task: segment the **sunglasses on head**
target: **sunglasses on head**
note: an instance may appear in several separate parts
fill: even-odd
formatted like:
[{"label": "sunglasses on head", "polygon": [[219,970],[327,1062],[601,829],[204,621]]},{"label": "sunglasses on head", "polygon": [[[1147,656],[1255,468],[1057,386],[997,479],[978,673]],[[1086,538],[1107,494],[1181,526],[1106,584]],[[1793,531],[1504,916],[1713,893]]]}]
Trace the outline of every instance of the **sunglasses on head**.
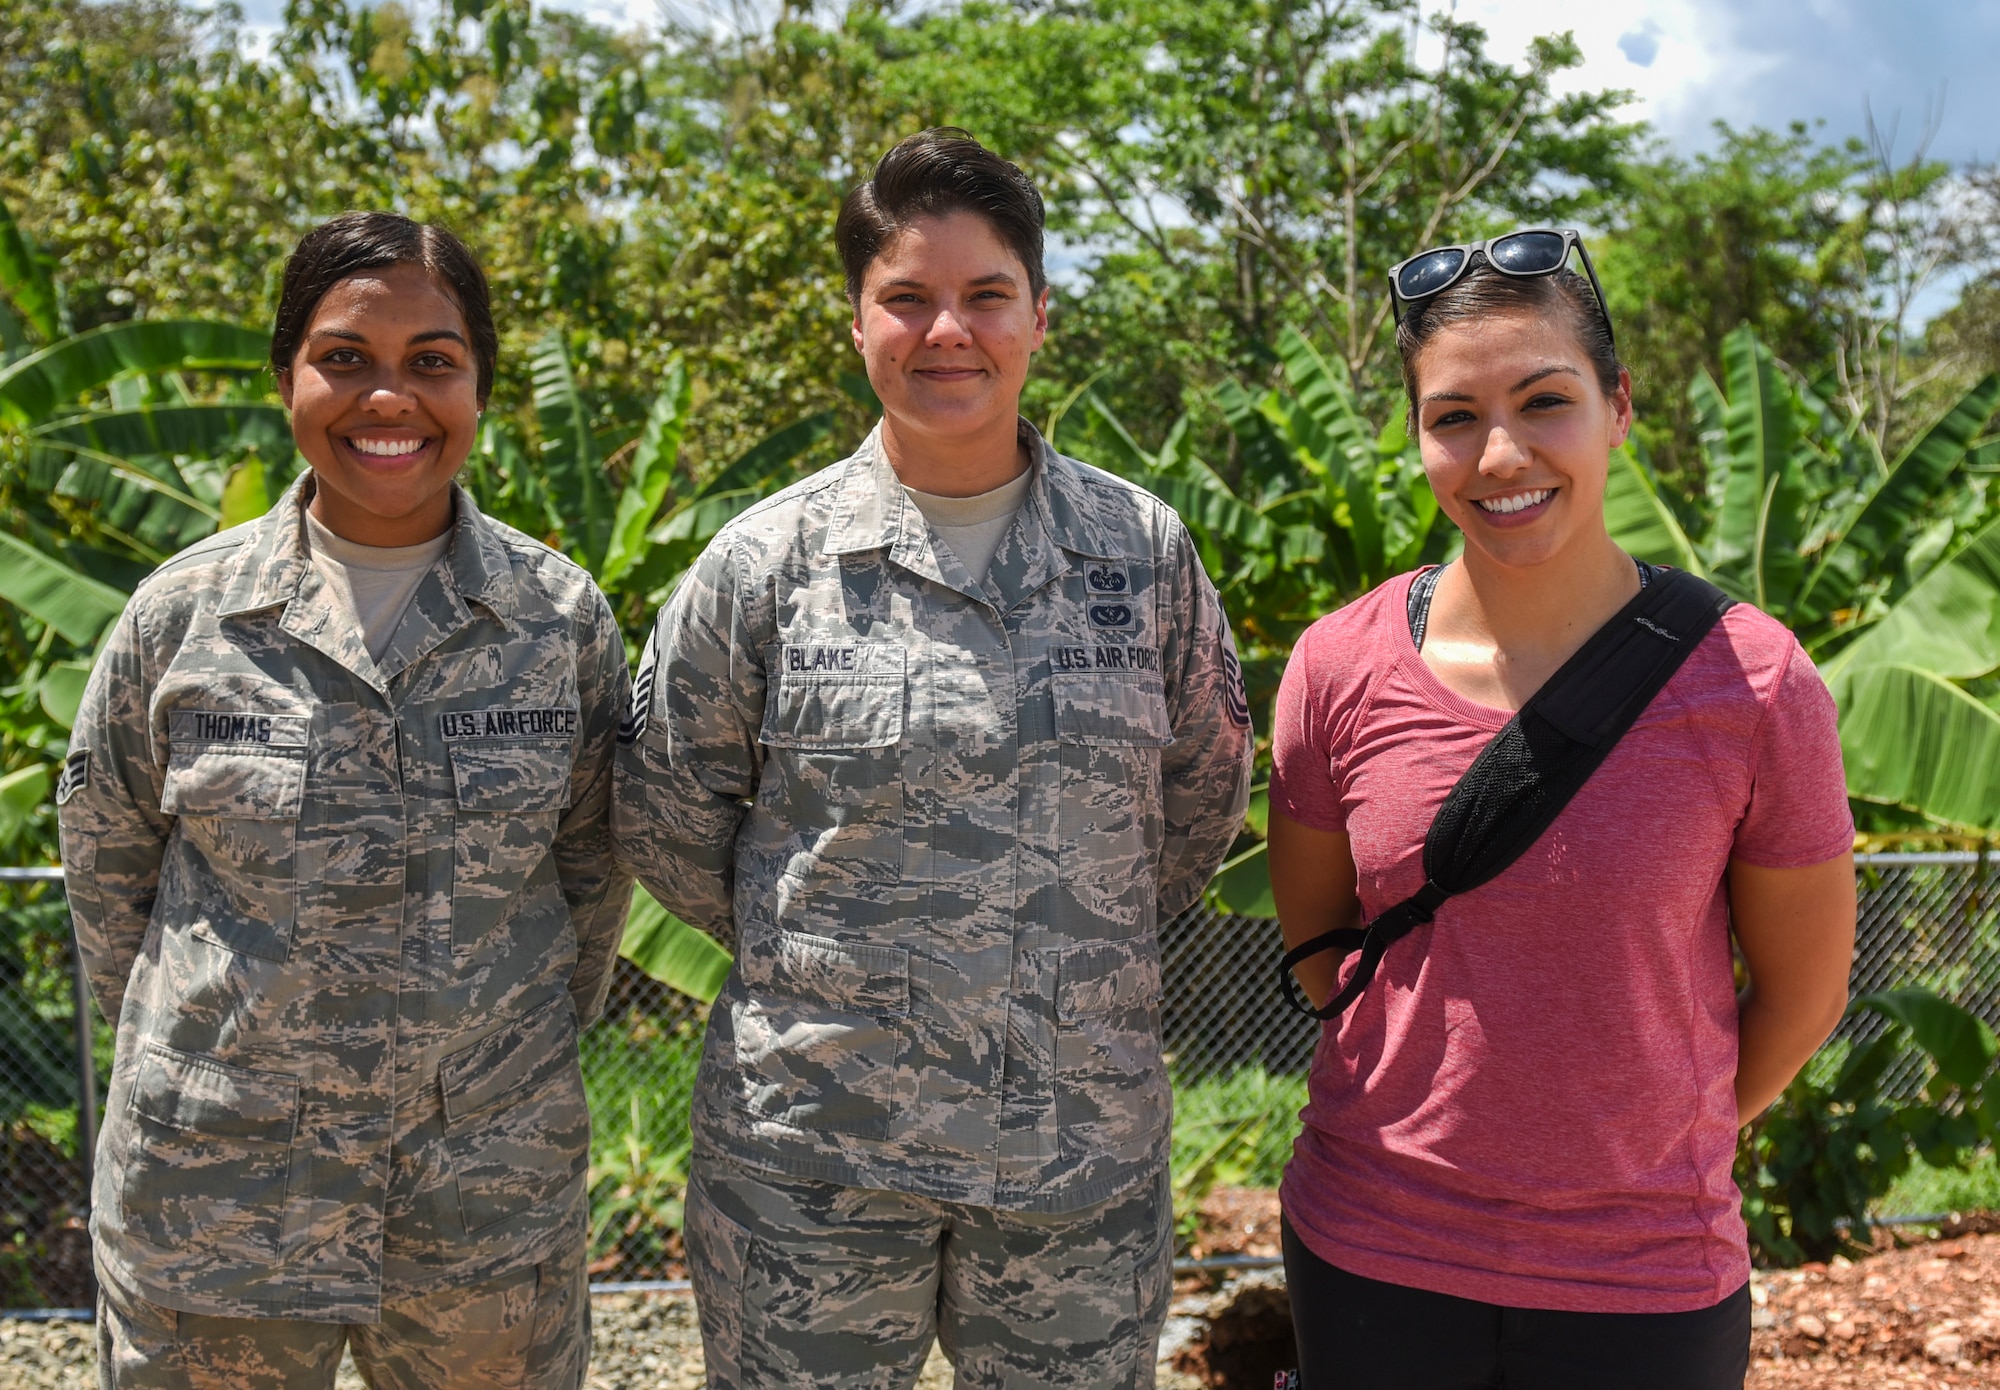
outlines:
[{"label": "sunglasses on head", "polygon": [[1580,259],[1608,332],[1615,339],[1605,296],[1579,232],[1572,229],[1533,228],[1516,231],[1492,239],[1425,250],[1393,266],[1389,271],[1394,319],[1400,325],[1405,305],[1422,302],[1444,291],[1464,277],[1474,263],[1474,257],[1482,255],[1495,272],[1523,279],[1551,275],[1566,267],[1572,248]]}]

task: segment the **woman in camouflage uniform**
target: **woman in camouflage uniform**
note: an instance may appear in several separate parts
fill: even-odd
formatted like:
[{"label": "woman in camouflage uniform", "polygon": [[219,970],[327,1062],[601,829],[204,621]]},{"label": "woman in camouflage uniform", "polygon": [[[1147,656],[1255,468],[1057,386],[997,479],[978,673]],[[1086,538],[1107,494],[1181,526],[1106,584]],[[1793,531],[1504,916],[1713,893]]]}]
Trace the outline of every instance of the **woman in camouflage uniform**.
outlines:
[{"label": "woman in camouflage uniform", "polygon": [[883,422],[852,457],[744,513],[715,539],[663,611],[641,668],[633,722],[624,730],[615,816],[620,846],[663,902],[738,946],[736,964],[712,1014],[693,1110],[694,1157],[685,1228],[711,1390],[892,1390],[914,1384],[935,1335],[967,1390],[1149,1387],[1169,1291],[1171,1204],[1165,1179],[1171,1096],[1161,1049],[1159,923],[1193,902],[1242,825],[1252,744],[1226,618],[1186,531],[1170,507],[1137,487],[1058,454],[1017,412],[1028,365],[1047,328],[1040,197],[1021,172],[957,131],[931,131],[901,143],[847,201],[836,229],[854,309],[853,338],[883,405]]},{"label": "woman in camouflage uniform", "polygon": [[329,1387],[346,1347],[376,1387],[578,1387],[588,1354],[588,1313],[583,1256],[588,1123],[576,1034],[601,1008],[631,887],[612,862],[606,815],[613,743],[627,688],[623,647],[606,602],[586,574],[553,550],[483,516],[452,480],[473,446],[497,351],[484,279],[468,250],[445,231],[384,214],[345,214],[308,234],[287,265],[272,360],[308,470],[267,516],[189,548],[140,585],[92,674],[58,794],[68,889],[81,951],[118,1041],[93,1197],[101,1378],[105,1386]]}]

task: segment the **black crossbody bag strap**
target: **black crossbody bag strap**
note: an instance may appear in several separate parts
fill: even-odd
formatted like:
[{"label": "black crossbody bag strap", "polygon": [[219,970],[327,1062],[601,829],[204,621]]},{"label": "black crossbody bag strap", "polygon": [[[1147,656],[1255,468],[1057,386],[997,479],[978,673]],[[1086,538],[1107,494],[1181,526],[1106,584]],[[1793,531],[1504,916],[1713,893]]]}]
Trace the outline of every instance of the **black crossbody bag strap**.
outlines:
[{"label": "black crossbody bag strap", "polygon": [[[1446,899],[1489,882],[1519,858],[1550,826],[1733,602],[1716,587],[1684,571],[1665,570],[1587,641],[1524,705],[1486,746],[1444,800],[1428,832],[1423,853],[1424,887],[1360,928],[1335,928],[1285,953],[1279,968],[1283,995],[1295,1010],[1323,1020],[1339,1017],[1369,985],[1388,946],[1432,918]],[[1298,962],[1327,951],[1360,957],[1347,981],[1322,1008],[1312,1008],[1291,973]]]}]

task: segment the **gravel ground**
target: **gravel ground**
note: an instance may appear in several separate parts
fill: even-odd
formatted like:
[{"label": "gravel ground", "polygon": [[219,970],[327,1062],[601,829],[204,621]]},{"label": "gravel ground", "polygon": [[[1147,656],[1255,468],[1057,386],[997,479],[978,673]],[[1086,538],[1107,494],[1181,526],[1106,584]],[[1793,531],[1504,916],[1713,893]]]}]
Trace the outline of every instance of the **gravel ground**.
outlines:
[{"label": "gravel ground", "polygon": [[[1992,1220],[1967,1224],[1942,1239],[1879,1252],[1866,1258],[1761,1275],[1755,1280],[1751,1390],[2000,1390],[2000,1232]],[[685,1295],[618,1294],[595,1299],[590,1390],[702,1390],[704,1379],[693,1301]],[[0,1390],[83,1390],[94,1385],[94,1327],[89,1323],[0,1321]],[[1178,1296],[1163,1345],[1160,1390],[1195,1390],[1226,1383],[1209,1373],[1208,1314],[1228,1304],[1255,1312],[1260,1298],[1274,1317],[1283,1309],[1281,1276],[1269,1271],[1238,1280],[1216,1295],[1185,1288]],[[1230,1197],[1204,1233],[1214,1246],[1262,1246],[1269,1238],[1267,1221],[1247,1198]],[[934,1351],[919,1390],[950,1390],[950,1370]],[[365,1390],[350,1366],[344,1368],[338,1390]],[[1238,1241],[1217,1238],[1233,1228]]]},{"label": "gravel ground", "polygon": [[[693,1300],[685,1295],[618,1295],[600,1296],[593,1301],[593,1360],[587,1380],[588,1390],[702,1390],[705,1381]],[[94,1325],[85,1322],[40,1323],[0,1320],[0,1390],[86,1390],[95,1386]],[[950,1390],[951,1376],[947,1365],[935,1349],[918,1390]],[[1168,1369],[1163,1372],[1159,1390],[1199,1390],[1199,1383]],[[366,1390],[350,1362],[343,1365],[336,1390]]]}]

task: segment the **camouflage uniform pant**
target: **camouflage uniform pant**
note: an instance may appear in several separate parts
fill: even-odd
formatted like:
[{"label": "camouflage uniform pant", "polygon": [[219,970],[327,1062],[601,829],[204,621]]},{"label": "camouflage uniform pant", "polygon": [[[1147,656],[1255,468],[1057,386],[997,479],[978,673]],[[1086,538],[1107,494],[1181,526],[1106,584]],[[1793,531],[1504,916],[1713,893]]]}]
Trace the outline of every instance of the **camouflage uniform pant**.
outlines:
[{"label": "camouflage uniform pant", "polygon": [[685,1236],[700,1315],[709,1390],[907,1390],[917,1382],[934,1336],[955,1366],[957,1390],[1153,1390],[1157,1341],[1171,1295],[1171,1196],[1165,1171],[1100,1205],[1060,1215],[1014,1213],[820,1181],[754,1173],[712,1158],[698,1165],[687,1195]]},{"label": "camouflage uniform pant", "polygon": [[341,1324],[282,1318],[235,1318],[189,1314],[154,1304],[100,1276],[97,1331],[100,1390],[331,1390],[344,1348],[349,1348],[364,1379],[377,1390],[579,1390],[589,1356],[589,1301],[583,1248],[579,1242],[553,1259],[480,1284],[385,1302],[377,1324]]}]

